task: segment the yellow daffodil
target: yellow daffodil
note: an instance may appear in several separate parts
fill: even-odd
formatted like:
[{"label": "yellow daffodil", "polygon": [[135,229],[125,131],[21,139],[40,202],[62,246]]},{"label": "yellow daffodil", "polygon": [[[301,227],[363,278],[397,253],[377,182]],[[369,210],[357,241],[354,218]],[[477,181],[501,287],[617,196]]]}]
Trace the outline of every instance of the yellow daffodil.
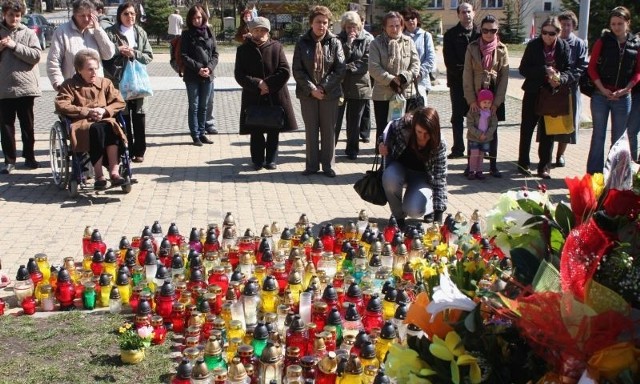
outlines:
[{"label": "yellow daffodil", "polygon": [[596,173],[591,176],[592,186],[592,188],[594,192],[595,198],[598,199],[601,195],[604,189],[604,175],[601,173]]},{"label": "yellow daffodil", "polygon": [[449,256],[450,252],[449,249],[449,245],[446,243],[441,243],[436,247],[435,254],[440,257],[445,257]]},{"label": "yellow daffodil", "polygon": [[125,332],[126,332],[127,328],[123,327],[120,327],[119,329],[119,333],[121,334]]},{"label": "yellow daffodil", "polygon": [[464,264],[465,272],[472,273],[474,273],[477,269],[477,265],[476,261],[472,260],[468,260],[463,263]]},{"label": "yellow daffodil", "polygon": [[460,384],[460,378],[459,365],[470,365],[470,381],[474,384],[480,383],[481,377],[481,373],[476,358],[466,353],[460,337],[455,331],[451,331],[446,336],[444,340],[434,334],[433,341],[429,348],[431,354],[440,359],[446,361],[450,361],[452,383],[456,384]]}]

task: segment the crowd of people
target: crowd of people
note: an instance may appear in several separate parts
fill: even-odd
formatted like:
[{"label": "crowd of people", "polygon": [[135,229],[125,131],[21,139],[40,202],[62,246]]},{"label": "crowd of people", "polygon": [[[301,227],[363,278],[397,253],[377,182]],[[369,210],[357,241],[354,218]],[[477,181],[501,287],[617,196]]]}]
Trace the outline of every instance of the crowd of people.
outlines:
[{"label": "crowd of people", "polygon": [[[383,184],[393,214],[401,222],[408,216],[440,220],[446,208],[447,159],[468,158],[464,175],[471,180],[486,178],[482,158],[489,157],[488,176],[503,177],[497,165],[499,122],[505,120],[505,103],[509,72],[508,48],[499,39],[499,21],[488,14],[476,25],[473,4],[461,1],[457,8],[458,23],[443,35],[443,54],[451,100],[453,141],[448,156],[446,142],[441,138],[439,115],[428,103],[436,57],[432,35],[421,27],[420,12],[412,7],[384,14],[381,33],[375,37],[365,30],[360,14],[348,10],[340,18],[341,31],[336,35],[330,31],[335,18],[326,6],[312,7],[308,20],[310,27],[296,43],[290,64],[280,43],[270,38],[271,25],[267,18],[259,17],[255,5],[243,12],[235,38],[238,44],[234,75],[243,92],[238,133],[249,135],[252,168],[276,170],[280,133],[299,129],[286,83],[292,76],[296,83],[295,96],[299,99],[305,133],[305,165],[302,175],[311,176],[321,171],[325,176],[335,177],[336,146],[346,113],[346,159],[357,160],[361,145],[374,141],[375,152],[386,158]],[[552,168],[565,166],[565,146],[578,143],[581,109],[581,83],[592,83],[591,107],[593,128],[587,163],[587,173],[603,172],[608,115],[612,115],[611,143],[628,131],[634,160],[638,160],[637,137],[640,127],[640,36],[631,33],[631,13],[624,7],[615,7],[610,14],[608,28],[595,43],[588,61],[586,44],[573,33],[579,22],[570,10],[548,18],[541,24],[540,35],[528,42],[518,69],[524,78],[517,172],[531,177],[529,153],[534,132],[538,143],[537,177],[549,179]],[[72,145],[89,151],[96,170],[96,188],[103,188],[107,181],[98,168],[108,163],[111,183],[122,183],[118,175],[113,173],[112,146],[120,140],[128,142],[133,162],[143,162],[146,149],[146,120],[144,97],[122,100],[121,96],[106,100],[103,93],[118,88],[124,71],[133,63],[149,64],[154,56],[145,30],[138,24],[136,3],[125,1],[118,8],[114,24],[100,16],[105,7],[97,0],[74,0],[72,20],[56,29],[47,57],[46,72],[57,93],[56,109],[70,116],[74,128]],[[18,0],[5,0],[2,5],[3,20],[0,26],[0,126],[5,166],[0,172],[12,173],[16,163],[15,118],[19,118],[26,168],[38,168],[33,151],[33,99],[40,95],[37,66],[42,50],[34,33],[19,22],[26,9]],[[198,3],[189,8],[184,21],[178,9],[169,16],[169,35],[179,39],[188,103],[188,128],[195,146],[214,143],[207,134],[217,133],[213,113],[213,82],[218,61],[217,41],[208,24],[208,10]],[[567,126],[550,119],[544,100],[567,94],[570,122]],[[260,127],[247,122],[249,107],[254,114],[260,105],[280,112],[280,125]],[[103,121],[119,112],[124,114],[124,136]],[[85,109],[77,98],[101,102]],[[375,114],[375,132],[372,128],[371,103]],[[559,146],[553,162],[554,143]]]}]

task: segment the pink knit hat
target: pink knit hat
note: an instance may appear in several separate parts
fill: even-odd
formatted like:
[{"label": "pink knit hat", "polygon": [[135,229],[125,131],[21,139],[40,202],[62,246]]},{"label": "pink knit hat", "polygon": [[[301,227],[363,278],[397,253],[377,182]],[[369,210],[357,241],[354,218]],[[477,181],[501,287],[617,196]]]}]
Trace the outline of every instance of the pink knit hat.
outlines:
[{"label": "pink knit hat", "polygon": [[493,93],[489,90],[487,89],[483,89],[478,92],[477,99],[478,103],[479,103],[485,100],[493,101],[494,97]]}]

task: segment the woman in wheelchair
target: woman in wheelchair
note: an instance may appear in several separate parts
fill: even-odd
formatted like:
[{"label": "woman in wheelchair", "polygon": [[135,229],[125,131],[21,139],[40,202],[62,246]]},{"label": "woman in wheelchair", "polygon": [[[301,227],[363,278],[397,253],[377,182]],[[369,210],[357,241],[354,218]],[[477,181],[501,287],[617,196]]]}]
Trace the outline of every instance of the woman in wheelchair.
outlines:
[{"label": "woman in wheelchair", "polygon": [[[76,73],[73,77],[64,81],[55,100],[56,112],[66,116],[71,120],[71,147],[74,152],[88,152],[95,172],[95,180],[94,189],[106,189],[107,181],[102,168],[104,164],[108,169],[112,186],[117,186],[125,184],[125,179],[120,176],[118,170],[118,147],[121,142],[126,142],[126,137],[116,121],[115,117],[118,112],[124,109],[125,103],[120,94],[109,79],[96,76],[100,63],[100,59],[96,51],[88,49],[82,49],[75,55],[74,62]],[[103,159],[106,153],[106,161]]]}]

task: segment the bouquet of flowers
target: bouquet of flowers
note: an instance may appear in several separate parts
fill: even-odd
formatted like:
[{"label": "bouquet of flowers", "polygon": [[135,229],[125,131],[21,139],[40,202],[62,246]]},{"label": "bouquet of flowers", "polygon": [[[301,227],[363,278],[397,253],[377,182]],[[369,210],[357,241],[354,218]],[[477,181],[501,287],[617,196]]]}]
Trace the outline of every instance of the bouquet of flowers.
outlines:
[{"label": "bouquet of flowers", "polygon": [[118,329],[118,333],[119,345],[121,350],[138,350],[150,347],[153,336],[153,327],[149,326],[143,326],[137,329],[130,323],[128,322]]},{"label": "bouquet of flowers", "polygon": [[409,337],[407,345],[392,348],[387,359],[391,367],[418,358],[422,361],[411,364],[412,369],[404,371],[406,382],[418,383],[545,382],[553,383],[600,382],[631,383],[640,381],[638,370],[640,363],[638,311],[640,303],[640,174],[632,171],[628,147],[622,139],[609,152],[605,173],[566,179],[570,194],[570,202],[552,203],[543,184],[535,190],[510,191],[504,194],[484,221],[475,214],[470,223],[460,215],[450,216],[441,229],[441,244],[423,260],[412,262],[413,270],[424,279],[427,289],[417,297],[404,321],[418,326],[424,333]]}]

